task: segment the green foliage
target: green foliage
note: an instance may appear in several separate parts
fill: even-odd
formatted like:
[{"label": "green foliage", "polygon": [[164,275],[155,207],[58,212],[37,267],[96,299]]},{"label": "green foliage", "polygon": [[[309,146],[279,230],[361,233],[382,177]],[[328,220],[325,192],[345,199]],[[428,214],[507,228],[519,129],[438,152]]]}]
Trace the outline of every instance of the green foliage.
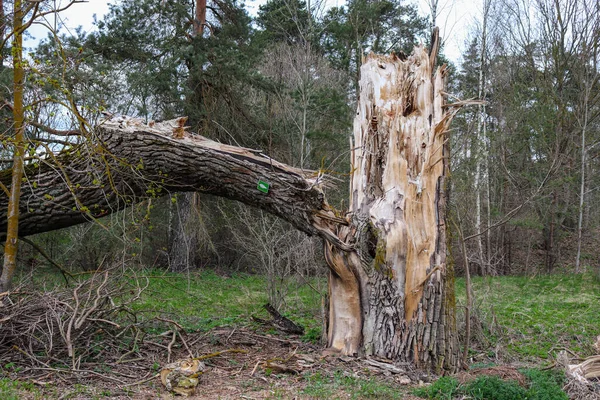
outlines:
[{"label": "green foliage", "polygon": [[[229,277],[220,276],[212,271],[193,273],[188,276],[156,270],[148,270],[145,275],[150,279],[150,290],[146,291],[140,302],[136,304],[136,310],[143,311],[145,316],[177,314],[179,323],[187,329],[194,330],[207,330],[220,326],[236,326],[250,324],[251,314],[257,314],[264,318],[268,318],[262,306],[268,301],[266,290],[266,277],[244,274],[235,274]],[[320,299],[309,286],[296,283],[296,290],[285,297],[287,316],[306,328],[308,332],[320,329],[320,318],[318,314]]]},{"label": "green foliage", "polygon": [[345,375],[343,372],[338,371],[333,374],[333,377],[319,372],[305,377],[308,383],[302,392],[303,394],[315,399],[329,399],[333,398],[337,399],[341,398],[362,399],[402,399],[403,395],[397,388],[373,378],[357,378]]},{"label": "green foliage", "polygon": [[248,107],[242,88],[261,84],[262,80],[252,67],[261,53],[252,40],[253,32],[250,18],[245,10],[234,0],[217,1],[208,9],[207,24],[203,35],[196,34],[192,27],[194,1],[173,2],[139,1],[127,0],[111,6],[110,12],[97,24],[98,32],[89,36],[85,45],[102,56],[102,61],[113,65],[115,70],[123,68],[129,95],[127,100],[116,105],[119,112],[130,114],[135,114],[147,119],[166,119],[186,114],[195,131],[202,130],[204,135],[215,136],[210,133],[219,131],[213,120],[237,136],[238,130],[232,124],[241,119],[254,124],[252,114],[245,111]]},{"label": "green foliage", "polygon": [[451,400],[458,392],[459,383],[457,379],[452,377],[442,377],[432,384],[424,387],[415,389],[413,392],[417,396],[429,399],[436,400]]},{"label": "green foliage", "polygon": [[303,341],[312,343],[316,344],[320,343],[322,335],[322,331],[321,329],[317,327],[312,327],[314,328],[307,329],[306,332],[302,338]]},{"label": "green foliage", "polygon": [[474,399],[481,400],[512,400],[527,399],[526,391],[515,381],[506,381],[494,376],[484,376],[486,375],[478,377],[473,381],[465,385],[462,392],[470,396]]},{"label": "green foliage", "polygon": [[354,89],[358,91],[358,77],[362,54],[375,53],[404,52],[409,54],[415,44],[424,37],[427,25],[425,19],[419,17],[416,6],[387,0],[374,2],[363,0],[351,0],[344,6],[330,8],[322,22],[323,30],[322,47],[328,58],[336,68],[349,72],[355,78]]},{"label": "green foliage", "polygon": [[25,393],[27,397],[35,400],[42,399],[42,395],[34,385],[33,383],[25,382],[18,380],[14,380],[7,377],[2,379],[0,376],[0,398],[3,400],[19,400],[23,398]]},{"label": "green foliage", "polygon": [[266,43],[281,41],[291,43],[301,43],[307,41],[312,32],[309,32],[310,27],[309,18],[310,18],[305,1],[297,0],[271,0],[260,6],[256,20],[257,24],[261,28],[260,39]]},{"label": "green foliage", "polygon": [[567,394],[562,391],[562,386],[564,385],[565,377],[562,372],[554,371],[541,371],[537,369],[526,369],[521,371],[528,379],[530,383],[530,387],[527,392],[527,400],[568,400]]},{"label": "green foliage", "polygon": [[460,385],[456,379],[451,377],[442,377],[431,385],[426,387],[416,389],[412,392],[421,398],[440,400],[451,400],[457,398],[469,398],[479,400],[567,400],[568,396],[562,391],[560,383],[565,378],[555,373],[542,371],[535,369],[528,369],[520,371],[528,378],[527,388],[523,388],[516,381],[504,381],[498,377],[482,375],[467,383]]},{"label": "green foliage", "polygon": [[0,381],[0,398],[7,400],[19,400],[20,398],[18,391],[18,384],[19,383],[7,378],[2,378]]}]

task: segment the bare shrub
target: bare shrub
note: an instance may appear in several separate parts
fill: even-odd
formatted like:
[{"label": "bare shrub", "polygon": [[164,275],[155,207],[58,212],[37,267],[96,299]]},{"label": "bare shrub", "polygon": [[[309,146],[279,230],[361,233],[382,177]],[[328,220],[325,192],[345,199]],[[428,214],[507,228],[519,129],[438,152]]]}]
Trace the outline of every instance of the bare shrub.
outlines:
[{"label": "bare shrub", "polygon": [[322,257],[322,245],[319,239],[312,238],[293,228],[283,221],[263,211],[236,204],[234,208],[236,215],[232,215],[222,208],[220,209],[230,227],[231,237],[230,246],[243,253],[240,261],[246,265],[248,270],[264,274],[267,279],[267,292],[270,303],[278,310],[284,305],[285,298],[293,286],[324,270],[324,261]]},{"label": "bare shrub", "polygon": [[26,286],[20,286],[13,291],[0,294],[0,359],[9,360],[17,359],[43,365],[50,361],[62,360],[67,368],[78,369],[82,363],[92,360],[103,360],[117,357],[116,349],[128,348],[132,341],[139,338],[137,318],[130,306],[139,299],[148,282],[139,280],[117,267],[90,275],[70,288],[49,290]]}]

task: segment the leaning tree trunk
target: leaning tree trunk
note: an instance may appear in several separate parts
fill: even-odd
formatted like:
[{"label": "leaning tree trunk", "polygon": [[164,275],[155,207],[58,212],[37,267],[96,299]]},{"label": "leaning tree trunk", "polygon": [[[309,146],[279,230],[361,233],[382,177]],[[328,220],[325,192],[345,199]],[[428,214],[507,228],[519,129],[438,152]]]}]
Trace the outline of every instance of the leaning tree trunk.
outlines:
[{"label": "leaning tree trunk", "polygon": [[[281,164],[256,150],[224,145],[184,131],[182,119],[147,125],[132,118],[117,118],[100,125],[85,143],[27,166],[24,173],[27,178],[21,198],[19,229],[22,236],[44,232],[88,221],[100,222],[99,218],[148,198],[176,192],[202,192],[237,200],[275,214],[310,235],[318,235],[324,239],[326,259],[330,268],[329,293],[330,300],[327,333],[329,348],[345,355],[363,354],[410,362],[423,369],[454,371],[458,364],[458,348],[456,336],[453,269],[446,259],[446,178],[448,167],[448,127],[453,113],[444,101],[445,67],[434,69],[438,38],[436,34],[429,54],[421,46],[408,58],[394,56],[369,56],[361,71],[361,93],[354,129],[350,209],[345,218],[329,206],[321,189],[322,175]],[[0,196],[0,233],[6,229],[8,199]],[[0,172],[0,182],[10,187],[11,170]]]},{"label": "leaning tree trunk", "polygon": [[447,262],[446,231],[446,179],[448,164],[447,130],[451,117],[444,102],[445,67],[435,69],[435,50],[428,54],[424,48],[419,48],[407,59],[396,56],[369,56],[361,69],[360,98],[355,121],[350,205],[351,227],[342,229],[340,238],[346,242],[356,242],[355,249],[351,254],[326,243],[327,260],[332,267],[330,283],[331,299],[328,334],[329,346],[348,354],[360,353],[411,362],[422,368],[437,370],[456,370],[458,363],[458,349],[455,324],[454,286],[452,265]]}]

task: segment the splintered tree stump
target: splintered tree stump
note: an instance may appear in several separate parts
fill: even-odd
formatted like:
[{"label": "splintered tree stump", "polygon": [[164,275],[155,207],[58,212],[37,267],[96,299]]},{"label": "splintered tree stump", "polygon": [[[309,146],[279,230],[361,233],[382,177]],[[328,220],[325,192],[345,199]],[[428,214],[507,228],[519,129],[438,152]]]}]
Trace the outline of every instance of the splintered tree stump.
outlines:
[{"label": "splintered tree stump", "polygon": [[374,355],[400,361],[407,361],[425,369],[455,371],[458,365],[458,347],[456,334],[453,271],[446,257],[446,179],[448,168],[448,127],[453,114],[444,101],[446,66],[435,67],[438,39],[436,31],[430,53],[420,46],[408,58],[369,55],[361,69],[360,96],[354,127],[349,213],[352,225],[338,229],[338,235],[344,242],[355,243],[355,251],[349,252],[326,243],[326,257],[331,269],[329,288],[331,302],[329,311],[328,345],[342,353]]}]

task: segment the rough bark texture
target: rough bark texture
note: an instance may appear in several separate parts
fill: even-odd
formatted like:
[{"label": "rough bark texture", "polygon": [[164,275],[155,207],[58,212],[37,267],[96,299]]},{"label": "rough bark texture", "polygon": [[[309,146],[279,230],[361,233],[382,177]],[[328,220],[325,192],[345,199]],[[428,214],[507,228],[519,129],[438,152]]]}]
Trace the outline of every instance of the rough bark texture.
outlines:
[{"label": "rough bark texture", "polygon": [[[458,347],[455,329],[453,272],[446,259],[446,212],[447,130],[451,117],[446,111],[443,94],[446,71],[445,66],[434,71],[436,49],[429,55],[424,48],[418,48],[407,60],[394,56],[369,56],[361,69],[361,94],[354,126],[353,167],[350,208],[357,257],[342,256],[344,251],[332,248],[337,257],[334,270],[345,270],[349,278],[338,272],[330,284],[331,299],[347,298],[346,306],[355,305],[344,317],[345,328],[340,328],[333,300],[330,314],[329,345],[346,353],[359,353],[360,347],[347,341],[341,348],[339,338],[362,337],[361,346],[366,354],[411,362],[422,368],[437,370],[455,370],[458,365]],[[362,325],[361,335],[349,327]]]},{"label": "rough bark texture", "polygon": [[[100,218],[146,198],[170,193],[192,191],[214,194],[243,202],[263,209],[286,220],[299,229],[311,235],[319,235],[335,242],[340,242],[330,229],[339,221],[326,202],[317,176],[308,176],[303,172],[275,161],[253,150],[220,144],[197,135],[178,134],[178,121],[168,121],[147,126],[133,119],[126,118],[109,121],[96,128],[96,136],[83,145],[64,152],[60,156],[30,165],[25,170],[28,182],[24,184],[21,198],[20,235],[25,236],[70,226]],[[0,199],[0,232],[5,232],[7,198]],[[10,170],[0,173],[0,181],[10,187]],[[270,184],[268,194],[257,189],[259,179]]]},{"label": "rough bark texture", "polygon": [[176,202],[171,204],[170,208],[169,239],[169,269],[173,272],[189,271],[197,266],[197,262],[199,243],[199,231],[198,227],[200,222],[199,209],[199,194],[195,192],[178,193],[175,198]]},{"label": "rough bark texture", "polygon": [[16,0],[14,4],[13,23],[14,28],[13,49],[13,103],[14,138],[13,145],[13,167],[11,173],[11,183],[5,207],[6,219],[6,226],[1,230],[5,233],[6,243],[5,241],[2,272],[0,276],[0,292],[7,291],[10,287],[12,279],[16,269],[18,247],[20,198],[26,148],[25,139],[23,92],[24,77],[23,56],[23,21],[24,15],[22,1]]}]

